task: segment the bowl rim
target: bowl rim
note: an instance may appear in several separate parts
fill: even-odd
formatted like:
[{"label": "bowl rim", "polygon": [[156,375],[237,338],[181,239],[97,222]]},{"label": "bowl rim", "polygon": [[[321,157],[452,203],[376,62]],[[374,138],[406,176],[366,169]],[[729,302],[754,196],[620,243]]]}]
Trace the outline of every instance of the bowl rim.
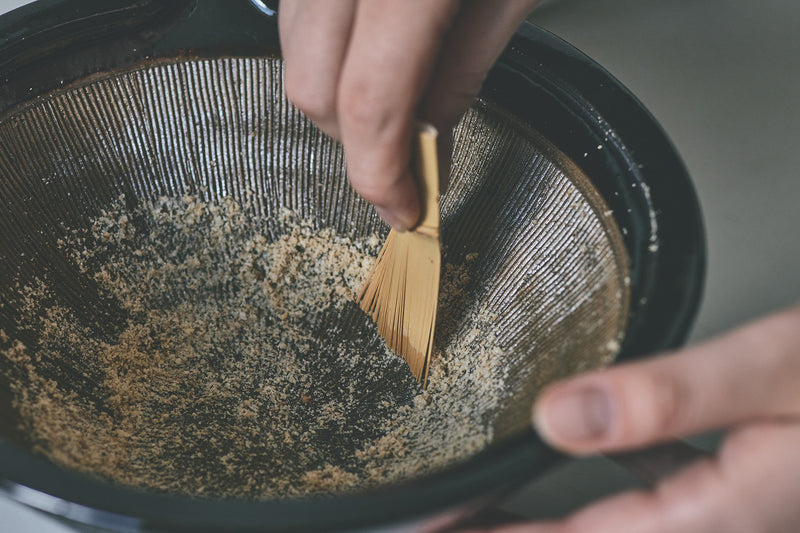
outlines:
[{"label": "bowl rim", "polygon": [[[612,208],[626,201],[644,207],[638,212],[613,209],[619,227],[626,228],[626,245],[638,270],[632,275],[632,317],[620,361],[679,346],[685,340],[699,306],[705,271],[705,241],[699,204],[686,169],[671,142],[651,114],[620,82],[582,52],[541,28],[524,23],[488,77],[481,97],[491,101],[514,102],[513,113],[545,134],[590,176],[598,175],[592,169],[608,169],[599,188]],[[279,501],[224,501],[149,493],[118,487],[61,468],[0,439],[0,492],[27,505],[70,520],[123,531],[277,530],[330,531],[405,522],[496,497],[558,464],[564,457],[545,445],[531,429],[443,472],[369,493],[322,499]],[[0,94],[0,111],[6,112],[20,104],[81,79],[114,68],[133,68],[159,58],[279,55],[276,18],[258,13],[248,1],[211,0],[162,3],[152,0],[39,0],[0,17]],[[43,77],[35,68],[59,53],[95,58],[92,64],[55,70]],[[574,122],[555,120],[532,93],[558,103]],[[98,57],[96,47],[111,40],[117,42]],[[605,150],[587,151],[589,140]]]}]

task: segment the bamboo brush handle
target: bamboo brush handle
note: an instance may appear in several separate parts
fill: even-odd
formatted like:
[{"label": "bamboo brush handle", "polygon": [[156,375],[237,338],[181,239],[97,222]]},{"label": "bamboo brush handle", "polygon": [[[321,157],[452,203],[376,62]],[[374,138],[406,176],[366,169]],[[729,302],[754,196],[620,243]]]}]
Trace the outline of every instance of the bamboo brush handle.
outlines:
[{"label": "bamboo brush handle", "polygon": [[416,230],[427,234],[434,230],[437,237],[440,224],[439,201],[439,180],[437,158],[437,130],[430,124],[419,122],[415,124],[415,141],[418,149],[413,151],[416,155],[413,162],[413,169],[419,191],[421,217]]}]

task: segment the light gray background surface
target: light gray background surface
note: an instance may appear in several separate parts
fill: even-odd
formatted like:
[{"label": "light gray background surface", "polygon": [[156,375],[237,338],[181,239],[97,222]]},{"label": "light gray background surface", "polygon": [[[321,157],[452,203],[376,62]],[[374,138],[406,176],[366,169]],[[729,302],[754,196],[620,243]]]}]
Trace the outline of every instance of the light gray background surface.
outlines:
[{"label": "light gray background surface", "polygon": [[[706,224],[709,256],[706,292],[691,340],[702,339],[760,315],[800,300],[800,124],[800,4],[795,0],[562,0],[546,4],[531,19],[566,39],[599,62],[636,94],[659,120],[683,156],[701,199]],[[530,484],[509,502],[508,508],[536,517],[561,515],[589,501],[633,485],[631,477],[610,462],[600,458],[575,461]],[[12,533],[75,533],[30,510],[0,497],[0,531]],[[0,14],[27,2],[0,0]]]}]

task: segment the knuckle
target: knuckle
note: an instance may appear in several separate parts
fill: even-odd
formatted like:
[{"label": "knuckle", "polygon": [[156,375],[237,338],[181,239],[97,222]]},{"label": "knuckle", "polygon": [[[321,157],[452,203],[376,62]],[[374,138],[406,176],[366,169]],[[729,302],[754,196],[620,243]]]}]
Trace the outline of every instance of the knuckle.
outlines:
[{"label": "knuckle", "polygon": [[357,178],[351,174],[349,180],[353,188],[363,199],[372,204],[381,205],[385,202],[384,194],[380,189],[373,186],[368,182]]},{"label": "knuckle", "polygon": [[769,421],[760,421],[738,427],[728,434],[718,454],[720,466],[727,471],[736,471],[737,463],[743,457],[749,457],[764,456],[772,442],[783,438],[784,428]]},{"label": "knuckle", "polygon": [[352,137],[354,136],[361,139],[378,139],[386,135],[391,116],[389,103],[385,95],[380,94],[376,89],[366,82],[359,81],[344,83],[340,86],[337,107],[338,114],[341,118],[342,128]]},{"label": "knuckle", "polygon": [[730,533],[761,531],[758,527],[753,528],[751,524],[744,527],[746,523],[736,511],[741,506],[735,505],[738,497],[736,485],[732,483],[717,460],[712,458],[705,458],[687,466],[677,474],[662,481],[654,490],[654,496],[663,503],[662,507],[667,511],[671,508],[682,507],[684,512],[682,518],[686,526],[690,525],[695,529],[705,531],[722,531]]},{"label": "knuckle", "polygon": [[650,432],[653,437],[660,437],[673,436],[686,426],[690,415],[690,407],[692,403],[692,396],[691,387],[678,375],[671,373],[655,373],[650,376],[648,384],[652,401],[651,410],[652,417],[649,425]]},{"label": "knuckle", "polygon": [[325,84],[299,69],[289,67],[287,63],[285,70],[284,86],[287,97],[293,104],[310,118],[316,121],[329,121],[335,114],[335,96],[332,90],[328,90]]},{"label": "knuckle", "polygon": [[391,204],[393,198],[391,181],[361,178],[361,175],[356,174],[350,176],[350,182],[354,190],[365,200],[370,203],[381,206]]}]

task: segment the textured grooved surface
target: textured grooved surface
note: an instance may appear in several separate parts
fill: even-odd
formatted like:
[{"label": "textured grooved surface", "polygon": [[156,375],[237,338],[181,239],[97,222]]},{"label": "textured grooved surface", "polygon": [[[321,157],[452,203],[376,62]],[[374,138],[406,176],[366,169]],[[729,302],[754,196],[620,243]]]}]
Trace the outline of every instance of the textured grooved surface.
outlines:
[{"label": "textured grooved surface", "polygon": [[[115,312],[54,246],[67,228],[81,228],[122,194],[130,207],[145,199],[192,194],[215,201],[229,195],[255,217],[274,217],[288,207],[317,227],[328,227],[356,239],[365,239],[374,231],[386,232],[370,207],[358,198],[347,184],[342,150],[288,103],[282,89],[282,66],[279,59],[231,58],[156,64],[94,80],[34,101],[0,119],[0,329],[13,338],[15,334],[19,287],[44,274],[58,282],[63,298],[103,334],[113,331]],[[501,408],[485,417],[499,439],[528,428],[530,403],[542,384],[564,374],[611,361],[624,332],[628,310],[627,261],[622,241],[602,199],[579,169],[538,135],[490,104],[478,103],[457,128],[451,187],[442,199],[442,238],[450,263],[476,253],[478,270],[471,282],[472,297],[484,300],[495,324],[496,341],[507,359],[500,372],[505,376],[508,394]],[[62,380],[78,380],[85,374],[78,354],[64,354]],[[0,359],[0,389],[8,388],[9,361]],[[0,436],[14,434],[13,417],[0,421]],[[263,230],[274,239],[286,229],[277,222]],[[458,313],[462,310],[441,308],[439,314]],[[470,408],[483,409],[480,396]]]}]

